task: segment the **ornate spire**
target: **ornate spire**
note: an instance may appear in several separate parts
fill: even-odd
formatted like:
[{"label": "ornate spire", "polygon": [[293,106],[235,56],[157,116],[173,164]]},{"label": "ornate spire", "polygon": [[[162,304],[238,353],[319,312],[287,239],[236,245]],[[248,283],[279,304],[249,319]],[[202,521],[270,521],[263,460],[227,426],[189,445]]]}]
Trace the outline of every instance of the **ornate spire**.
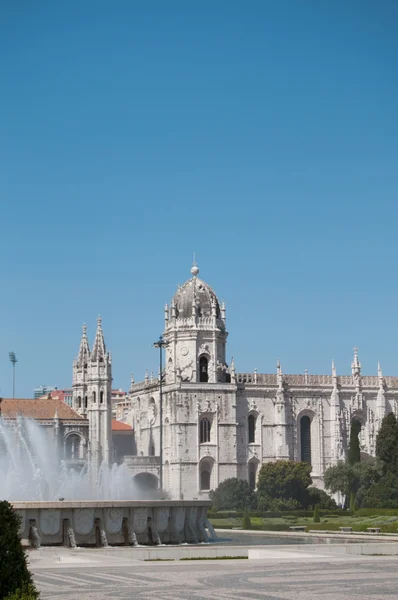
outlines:
[{"label": "ornate spire", "polygon": [[333,378],[337,377],[336,369],[334,359],[332,361],[332,374]]},{"label": "ornate spire", "polygon": [[358,349],[356,346],[354,349],[354,356],[353,361],[351,365],[352,371],[352,375],[355,376],[360,376],[361,372],[361,365],[358,358]]},{"label": "ornate spire", "polygon": [[191,275],[192,273],[193,277],[197,277],[197,276],[199,273],[199,269],[197,265],[196,260],[195,253],[193,253],[193,264],[191,270]]},{"label": "ornate spire", "polygon": [[277,380],[278,386],[280,390],[283,388],[283,375],[281,366],[280,361],[281,360],[277,359]]},{"label": "ornate spire", "polygon": [[78,363],[83,366],[87,364],[90,353],[89,345],[87,335],[87,330],[86,325],[84,322],[82,329],[82,335],[80,343],[79,351],[78,356]]},{"label": "ornate spire", "polygon": [[98,361],[105,360],[106,354],[106,348],[104,340],[103,332],[102,327],[102,320],[100,316],[98,316],[97,323],[97,328],[96,335],[91,356],[91,361]]},{"label": "ornate spire", "polygon": [[384,388],[384,380],[381,367],[380,362],[378,362],[378,374],[379,386],[380,388]]},{"label": "ornate spire", "polygon": [[235,364],[234,357],[232,357],[231,360],[230,370],[231,374],[231,379],[233,375],[234,377],[235,375]]}]

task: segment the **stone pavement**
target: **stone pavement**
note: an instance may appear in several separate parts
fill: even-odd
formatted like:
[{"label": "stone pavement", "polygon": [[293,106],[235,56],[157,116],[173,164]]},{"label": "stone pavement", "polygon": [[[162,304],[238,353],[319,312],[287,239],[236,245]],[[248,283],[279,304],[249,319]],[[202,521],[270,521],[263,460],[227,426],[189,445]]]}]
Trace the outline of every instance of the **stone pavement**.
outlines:
[{"label": "stone pavement", "polygon": [[31,563],[35,580],[42,593],[43,600],[102,600],[106,599],[163,600],[329,600],[391,600],[397,597],[398,581],[398,557],[358,556],[327,556],[304,552],[296,553],[279,548],[267,558],[260,560],[232,560],[149,562],[136,561],[129,558],[115,557],[91,551],[84,551],[78,556],[70,553],[63,556],[60,562],[45,560]]}]

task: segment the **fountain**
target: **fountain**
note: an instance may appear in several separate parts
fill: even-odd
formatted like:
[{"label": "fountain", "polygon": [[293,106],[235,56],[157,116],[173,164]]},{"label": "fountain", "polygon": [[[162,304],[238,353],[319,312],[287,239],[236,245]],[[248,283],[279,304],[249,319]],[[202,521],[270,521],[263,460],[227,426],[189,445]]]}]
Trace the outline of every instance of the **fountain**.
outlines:
[{"label": "fountain", "polygon": [[207,511],[211,503],[207,501],[158,500],[136,485],[126,464],[108,466],[104,463],[96,473],[87,465],[79,471],[68,467],[67,463],[60,459],[56,442],[42,427],[32,420],[19,417],[15,420],[5,420],[0,417],[0,500],[9,500],[21,518],[20,535],[34,547],[42,545],[93,546],[152,544],[207,541]]}]

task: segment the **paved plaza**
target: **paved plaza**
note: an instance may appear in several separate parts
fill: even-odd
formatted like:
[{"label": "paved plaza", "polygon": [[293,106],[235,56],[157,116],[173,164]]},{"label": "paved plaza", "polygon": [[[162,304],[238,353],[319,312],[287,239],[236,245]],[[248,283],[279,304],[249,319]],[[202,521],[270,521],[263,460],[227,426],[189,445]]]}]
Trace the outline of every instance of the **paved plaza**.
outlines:
[{"label": "paved plaza", "polygon": [[398,557],[362,556],[326,556],[319,553],[293,552],[286,549],[269,548],[269,557],[261,560],[165,561],[144,562],[118,556],[114,557],[85,549],[81,554],[64,553],[59,557],[47,555],[36,561],[32,555],[31,567],[34,572],[34,577],[44,600],[101,600],[106,599],[167,600],[186,599],[205,600],[350,600],[391,600],[397,597],[398,581]]}]

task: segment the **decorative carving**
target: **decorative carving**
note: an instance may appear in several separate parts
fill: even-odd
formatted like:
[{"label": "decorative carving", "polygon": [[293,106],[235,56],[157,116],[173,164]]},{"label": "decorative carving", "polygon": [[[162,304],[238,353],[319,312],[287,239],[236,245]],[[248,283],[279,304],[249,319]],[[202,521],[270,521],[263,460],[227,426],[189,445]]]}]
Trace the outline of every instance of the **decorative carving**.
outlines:
[{"label": "decorative carving", "polygon": [[176,533],[179,533],[183,530],[185,522],[185,508],[183,507],[172,507],[171,510],[171,518],[173,527]]},{"label": "decorative carving", "polygon": [[48,509],[40,511],[40,530],[42,534],[47,535],[55,535],[59,532],[60,524],[60,509]]},{"label": "decorative carving", "polygon": [[208,344],[201,344],[198,351],[198,357],[204,354],[207,354],[208,356],[212,356],[211,355]]},{"label": "decorative carving", "polygon": [[159,507],[154,510],[155,514],[154,516],[155,526],[156,530],[160,533],[164,532],[167,528],[168,527],[169,515],[169,507]]},{"label": "decorative carving", "polygon": [[137,508],[131,509],[133,512],[133,518],[134,526],[133,528],[135,533],[140,534],[145,532],[147,527],[148,509],[144,507]]},{"label": "decorative carving", "polygon": [[80,509],[75,509],[73,515],[74,524],[74,528],[77,533],[81,535],[88,535],[92,531],[94,523],[94,508],[82,508]]},{"label": "decorative carving", "polygon": [[105,524],[107,532],[111,534],[115,534],[119,533],[122,527],[123,513],[123,509],[119,508],[111,508],[105,510]]},{"label": "decorative carving", "polygon": [[148,412],[148,420],[150,425],[154,425],[156,421],[157,413],[157,408],[154,400],[153,398],[149,401]]}]

